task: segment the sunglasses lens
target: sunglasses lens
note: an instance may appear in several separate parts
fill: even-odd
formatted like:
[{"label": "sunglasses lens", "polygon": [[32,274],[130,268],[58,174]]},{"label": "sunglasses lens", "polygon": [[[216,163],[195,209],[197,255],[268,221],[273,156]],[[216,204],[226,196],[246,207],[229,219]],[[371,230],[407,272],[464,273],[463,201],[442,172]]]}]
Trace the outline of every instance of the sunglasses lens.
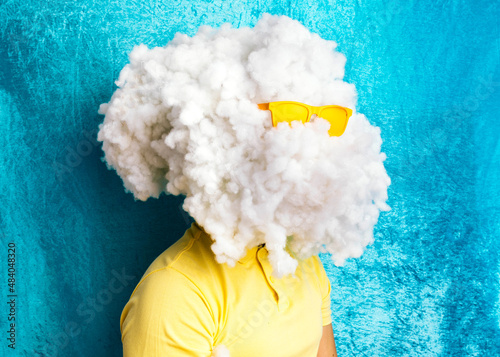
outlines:
[{"label": "sunglasses lens", "polygon": [[280,122],[286,122],[290,123],[296,120],[302,121],[303,123],[308,120],[309,112],[307,108],[298,104],[291,103],[287,103],[279,104],[278,103],[271,108],[273,115],[273,122],[277,123]]},{"label": "sunglasses lens", "polygon": [[319,117],[320,117],[330,122],[331,125],[329,131],[330,136],[341,136],[344,132],[347,125],[348,117],[347,111],[342,108],[334,107],[326,107],[320,112]]}]

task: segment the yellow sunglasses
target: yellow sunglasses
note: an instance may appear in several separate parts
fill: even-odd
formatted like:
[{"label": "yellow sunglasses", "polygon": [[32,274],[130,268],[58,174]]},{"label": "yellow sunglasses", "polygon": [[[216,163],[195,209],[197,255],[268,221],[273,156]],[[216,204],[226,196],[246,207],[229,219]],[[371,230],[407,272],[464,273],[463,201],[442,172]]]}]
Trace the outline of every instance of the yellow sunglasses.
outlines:
[{"label": "yellow sunglasses", "polygon": [[303,123],[310,121],[312,115],[314,114],[330,122],[331,125],[329,131],[329,136],[340,136],[344,133],[348,121],[352,114],[352,110],[348,108],[334,105],[320,106],[319,107],[291,101],[275,101],[277,102],[264,103],[258,104],[259,109],[271,111],[271,114],[273,126],[276,126],[280,122],[290,122],[297,120]]}]

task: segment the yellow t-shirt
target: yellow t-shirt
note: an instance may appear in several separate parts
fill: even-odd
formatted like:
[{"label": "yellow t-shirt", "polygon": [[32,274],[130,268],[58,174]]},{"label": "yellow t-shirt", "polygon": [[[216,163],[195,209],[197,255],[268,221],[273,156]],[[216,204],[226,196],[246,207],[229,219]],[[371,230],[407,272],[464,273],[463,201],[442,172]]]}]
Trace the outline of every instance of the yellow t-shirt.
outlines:
[{"label": "yellow t-shirt", "polygon": [[231,357],[269,356],[278,357],[316,357],[322,333],[322,326],[331,324],[330,295],[330,284],[320,260],[315,256],[300,262],[294,277],[290,275],[280,279],[271,276],[272,269],[267,257],[268,253],[264,246],[254,247],[233,267],[217,263],[211,249],[212,239],[194,223],[182,238],[156,258],[142,277],[122,312],[120,323],[124,353],[124,357],[210,356],[215,347],[222,344],[230,351]]}]

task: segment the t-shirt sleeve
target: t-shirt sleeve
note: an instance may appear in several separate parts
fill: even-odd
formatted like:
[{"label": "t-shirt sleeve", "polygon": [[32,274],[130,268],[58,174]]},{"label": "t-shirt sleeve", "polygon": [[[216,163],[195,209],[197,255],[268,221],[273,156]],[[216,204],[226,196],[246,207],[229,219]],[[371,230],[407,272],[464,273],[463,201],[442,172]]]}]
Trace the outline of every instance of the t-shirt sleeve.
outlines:
[{"label": "t-shirt sleeve", "polygon": [[321,261],[319,257],[317,257],[317,262],[319,265],[319,278],[320,286],[322,297],[322,316],[323,326],[329,325],[332,321],[331,314],[332,314],[331,309],[331,301],[330,297],[331,289],[331,284]]},{"label": "t-shirt sleeve", "polygon": [[124,357],[137,357],[146,356],[150,357],[171,356],[210,356],[212,351],[215,326],[213,315],[202,293],[194,283],[180,272],[172,268],[165,268],[152,272],[142,279],[137,286],[122,312],[120,322]]}]

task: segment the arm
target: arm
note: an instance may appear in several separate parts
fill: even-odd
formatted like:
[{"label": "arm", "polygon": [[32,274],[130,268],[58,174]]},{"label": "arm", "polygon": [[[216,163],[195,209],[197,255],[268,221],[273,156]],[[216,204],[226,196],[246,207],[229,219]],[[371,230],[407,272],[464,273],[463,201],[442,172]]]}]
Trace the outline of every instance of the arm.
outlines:
[{"label": "arm", "polygon": [[331,284],[327,276],[319,257],[316,257],[319,268],[319,275],[320,287],[322,295],[322,335],[318,351],[317,357],[337,357],[337,355],[333,332],[331,315],[332,315],[330,298],[331,288]]},{"label": "arm", "polygon": [[335,344],[332,326],[332,324],[323,326],[323,329],[322,338],[321,338],[318,352],[317,357],[337,357],[336,347]]}]

